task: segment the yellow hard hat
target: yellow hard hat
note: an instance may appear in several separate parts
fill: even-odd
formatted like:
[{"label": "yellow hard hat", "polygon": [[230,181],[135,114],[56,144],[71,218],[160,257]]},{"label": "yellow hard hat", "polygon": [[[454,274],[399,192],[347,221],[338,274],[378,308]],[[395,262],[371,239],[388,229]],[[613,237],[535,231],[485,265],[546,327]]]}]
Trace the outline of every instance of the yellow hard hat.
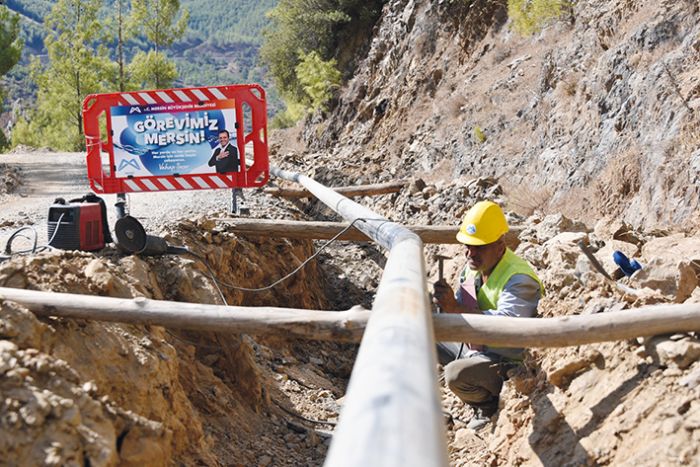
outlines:
[{"label": "yellow hard hat", "polygon": [[464,244],[478,246],[492,243],[496,241],[509,230],[505,216],[501,208],[496,204],[490,201],[481,201],[477,203],[466,213],[459,231],[456,237],[458,241]]}]

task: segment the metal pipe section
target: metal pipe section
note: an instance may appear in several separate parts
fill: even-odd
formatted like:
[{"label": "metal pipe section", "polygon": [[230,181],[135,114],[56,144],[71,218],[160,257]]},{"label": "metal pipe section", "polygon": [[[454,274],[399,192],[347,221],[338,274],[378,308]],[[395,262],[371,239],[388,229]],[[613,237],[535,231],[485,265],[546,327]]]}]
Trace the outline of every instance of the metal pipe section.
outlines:
[{"label": "metal pipe section", "polygon": [[419,237],[404,227],[381,216],[306,176],[272,167],[270,173],[275,176],[300,183],[320,200],[379,244],[390,251],[349,383],[346,398],[325,464],[330,467],[345,466],[447,466],[445,432],[436,374],[437,363],[430,308],[427,292],[423,245]]}]

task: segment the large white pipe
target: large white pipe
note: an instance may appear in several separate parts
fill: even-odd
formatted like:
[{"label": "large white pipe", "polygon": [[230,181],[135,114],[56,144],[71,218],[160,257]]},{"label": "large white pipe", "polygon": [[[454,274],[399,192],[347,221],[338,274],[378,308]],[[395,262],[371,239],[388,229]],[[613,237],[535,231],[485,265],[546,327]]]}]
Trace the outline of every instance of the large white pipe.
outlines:
[{"label": "large white pipe", "polygon": [[337,428],[325,462],[326,466],[389,466],[419,467],[448,465],[444,424],[440,402],[436,371],[437,363],[430,308],[427,292],[423,245],[419,237],[404,227],[388,220],[370,210],[305,176],[272,167],[271,175],[300,183],[320,200],[390,252],[355,363]]}]

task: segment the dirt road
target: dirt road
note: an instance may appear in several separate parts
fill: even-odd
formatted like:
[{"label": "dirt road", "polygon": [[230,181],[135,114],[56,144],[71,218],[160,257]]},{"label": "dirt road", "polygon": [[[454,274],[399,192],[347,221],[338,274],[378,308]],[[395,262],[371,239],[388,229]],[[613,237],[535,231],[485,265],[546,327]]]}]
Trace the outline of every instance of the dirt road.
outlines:
[{"label": "dirt road", "polygon": [[[82,196],[91,190],[87,180],[84,153],[31,152],[31,153],[0,154],[0,162],[20,168],[22,183],[18,190],[9,194],[0,194],[0,248],[4,249],[8,239],[19,228],[29,226],[35,229],[39,237],[39,246],[47,243],[47,215],[50,207],[58,197],[68,200]],[[229,209],[231,194],[230,190],[201,190],[161,193],[148,193],[127,195],[130,214],[141,221],[149,233],[156,234],[159,228],[165,221],[185,217],[194,217],[214,211],[224,211]],[[116,211],[113,207],[116,200],[116,194],[102,195],[108,207],[108,214],[110,226],[116,221]],[[12,243],[13,252],[29,245],[26,239],[19,238]]]}]

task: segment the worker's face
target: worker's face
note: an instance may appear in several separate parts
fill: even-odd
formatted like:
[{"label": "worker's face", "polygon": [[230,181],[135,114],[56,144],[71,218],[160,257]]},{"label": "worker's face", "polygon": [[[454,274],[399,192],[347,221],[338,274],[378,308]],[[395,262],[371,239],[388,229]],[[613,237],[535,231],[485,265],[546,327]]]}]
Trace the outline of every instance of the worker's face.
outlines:
[{"label": "worker's face", "polygon": [[489,244],[477,246],[469,245],[465,245],[467,249],[465,253],[467,260],[467,265],[471,270],[478,271],[483,274],[489,274],[493,270],[500,260],[505,252],[505,243],[501,240]]},{"label": "worker's face", "polygon": [[219,142],[222,147],[226,146],[229,142],[229,135],[228,135],[225,133],[220,133],[218,136],[218,138]]}]

